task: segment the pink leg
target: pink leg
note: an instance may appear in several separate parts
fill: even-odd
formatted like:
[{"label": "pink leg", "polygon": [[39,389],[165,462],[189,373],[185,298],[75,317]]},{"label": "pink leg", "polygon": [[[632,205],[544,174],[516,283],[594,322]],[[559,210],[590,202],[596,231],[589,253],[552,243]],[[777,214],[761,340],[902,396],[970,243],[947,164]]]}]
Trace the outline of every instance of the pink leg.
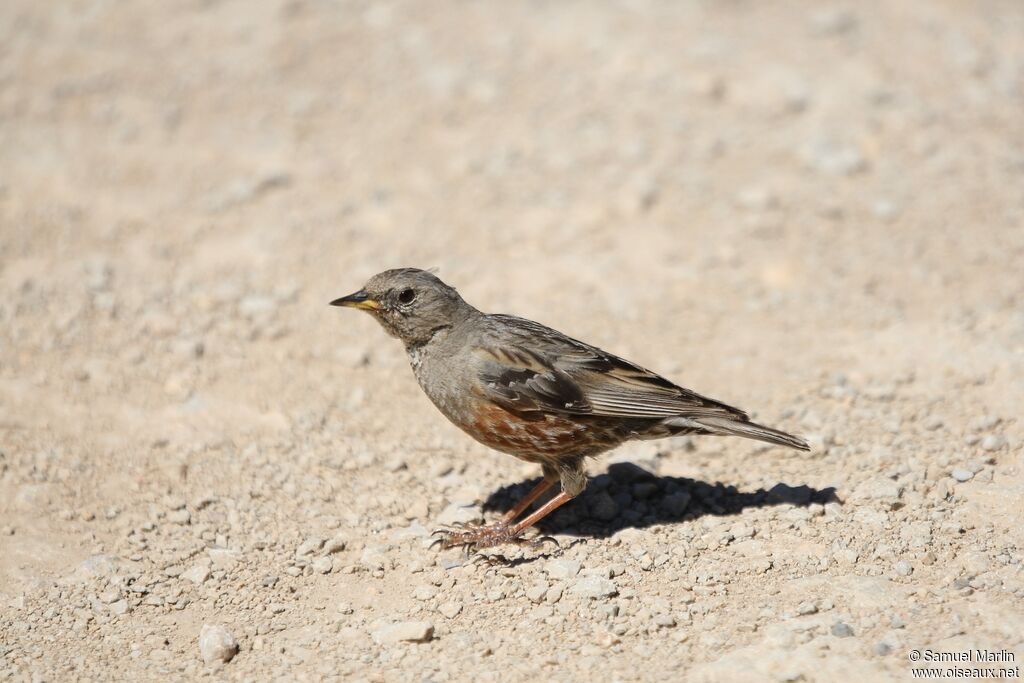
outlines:
[{"label": "pink leg", "polygon": [[510,524],[516,520],[534,501],[550,489],[555,483],[544,478],[511,509],[504,515],[502,523],[506,525]]},{"label": "pink leg", "polygon": [[566,503],[574,498],[563,491],[518,523],[510,530],[511,534],[515,537],[524,530],[534,525],[542,519]]}]

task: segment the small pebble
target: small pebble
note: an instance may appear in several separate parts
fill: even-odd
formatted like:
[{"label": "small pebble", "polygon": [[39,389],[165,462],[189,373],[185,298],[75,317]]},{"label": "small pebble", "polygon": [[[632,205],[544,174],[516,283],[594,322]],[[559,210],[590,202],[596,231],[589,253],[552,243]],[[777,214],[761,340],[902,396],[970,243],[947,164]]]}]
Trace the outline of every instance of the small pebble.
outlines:
[{"label": "small pebble", "polygon": [[423,621],[408,621],[388,625],[374,631],[372,635],[375,642],[382,645],[395,644],[401,642],[426,642],[432,639],[434,630],[433,624]]},{"label": "small pebble", "polygon": [[985,415],[972,422],[972,428],[979,431],[987,431],[997,426],[1001,420],[998,416],[992,415]]},{"label": "small pebble", "polygon": [[956,468],[952,470],[951,475],[956,481],[961,482],[966,482],[970,480],[974,477],[974,473],[967,469],[960,468]]},{"label": "small pebble", "polygon": [[118,616],[126,614],[130,611],[130,605],[126,600],[120,599],[110,604],[108,608],[110,612]]},{"label": "small pebble", "polygon": [[829,175],[846,176],[858,173],[866,169],[867,164],[865,158],[856,147],[839,143],[829,140],[823,140],[807,145],[802,151],[803,160],[808,167]]},{"label": "small pebble", "polygon": [[818,608],[814,603],[808,602],[803,602],[798,605],[797,610],[797,614],[801,616],[810,615],[814,614],[818,612]]},{"label": "small pebble", "polygon": [[462,604],[458,602],[446,602],[439,607],[438,610],[442,615],[449,619],[456,617],[461,612],[463,608]]},{"label": "small pebble", "polygon": [[324,544],[324,540],[317,537],[309,537],[299,545],[295,552],[296,557],[301,557],[312,554],[321,548]]},{"label": "small pebble", "polygon": [[595,576],[584,576],[575,581],[570,588],[570,593],[588,599],[600,599],[609,597],[615,595],[618,591],[616,586],[611,580]]},{"label": "small pebble", "polygon": [[182,525],[186,525],[190,522],[191,516],[190,512],[185,508],[172,511],[167,514],[167,520],[171,523]]},{"label": "small pebble", "polygon": [[197,585],[201,585],[209,579],[211,575],[210,569],[204,565],[196,565],[181,574],[181,578],[191,581]]},{"label": "small pebble", "polygon": [[240,555],[237,551],[223,548],[213,548],[208,551],[209,557],[214,567],[220,569],[228,569],[235,566],[239,559]]},{"label": "small pebble", "polygon": [[981,448],[986,451],[995,451],[1000,449],[1007,445],[1007,440],[1005,436],[1001,434],[996,434],[992,435],[988,435],[983,438],[981,442]]},{"label": "small pebble", "polygon": [[848,624],[844,622],[836,622],[831,628],[832,635],[842,638],[854,636],[853,628]]},{"label": "small pebble", "polygon": [[228,663],[238,653],[238,644],[233,635],[222,626],[216,625],[204,624],[201,630],[199,640],[199,647],[201,656],[206,665],[218,662]]},{"label": "small pebble", "polygon": [[533,602],[541,602],[549,588],[548,583],[541,581],[530,586],[526,591],[526,597]]},{"label": "small pebble", "polygon": [[558,559],[547,562],[545,569],[549,577],[553,579],[562,580],[573,578],[580,572],[581,564],[579,561],[567,559]]},{"label": "small pebble", "polygon": [[344,537],[336,536],[326,542],[323,548],[323,552],[328,555],[337,553],[343,551],[347,545],[347,541]]},{"label": "small pebble", "polygon": [[433,599],[437,594],[437,590],[431,586],[422,585],[417,587],[413,592],[413,596],[416,600],[425,601]]},{"label": "small pebble", "polygon": [[738,193],[736,197],[736,204],[742,208],[754,211],[761,211],[776,207],[778,203],[776,195],[766,188],[755,186],[746,189]]}]

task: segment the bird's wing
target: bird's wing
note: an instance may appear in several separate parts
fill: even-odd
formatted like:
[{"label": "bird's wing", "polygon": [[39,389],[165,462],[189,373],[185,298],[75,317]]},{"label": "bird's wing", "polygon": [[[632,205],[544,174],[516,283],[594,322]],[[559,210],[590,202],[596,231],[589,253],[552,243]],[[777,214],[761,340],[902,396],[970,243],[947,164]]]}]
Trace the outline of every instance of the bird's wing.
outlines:
[{"label": "bird's wing", "polygon": [[748,420],[743,411],[687,390],[644,368],[534,322],[511,316],[489,316],[493,323],[492,332],[483,336],[475,351],[481,362],[480,376],[486,394],[502,406],[520,413],[551,413],[649,419],[676,417],[696,418],[713,417]]},{"label": "bird's wing", "polygon": [[591,414],[592,410],[580,387],[566,372],[561,370],[543,356],[524,345],[512,340],[507,340],[500,343],[486,342],[476,347],[475,353],[480,361],[480,378],[485,395],[500,405],[519,414],[538,413]]}]

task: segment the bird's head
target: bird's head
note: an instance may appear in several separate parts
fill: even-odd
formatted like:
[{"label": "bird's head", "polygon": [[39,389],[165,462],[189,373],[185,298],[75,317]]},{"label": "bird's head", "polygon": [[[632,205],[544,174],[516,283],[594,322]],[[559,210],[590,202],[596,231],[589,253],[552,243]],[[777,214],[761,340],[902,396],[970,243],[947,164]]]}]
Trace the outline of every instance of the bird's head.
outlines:
[{"label": "bird's head", "polygon": [[384,271],[371,277],[359,291],[332,301],[331,305],[355,308],[370,312],[389,334],[403,341],[407,346],[421,344],[430,340],[438,331],[449,328],[466,317],[475,310],[463,300],[456,290],[442,281],[431,272],[413,268],[403,268]]}]

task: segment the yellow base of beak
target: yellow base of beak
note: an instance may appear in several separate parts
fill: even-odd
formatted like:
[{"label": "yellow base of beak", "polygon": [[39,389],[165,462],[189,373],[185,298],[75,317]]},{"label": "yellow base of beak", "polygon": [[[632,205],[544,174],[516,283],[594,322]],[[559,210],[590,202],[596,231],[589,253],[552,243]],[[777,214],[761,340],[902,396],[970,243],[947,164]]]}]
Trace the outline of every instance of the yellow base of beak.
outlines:
[{"label": "yellow base of beak", "polygon": [[378,310],[380,307],[380,302],[370,298],[365,291],[361,290],[357,292],[330,302],[330,305],[348,307],[366,310]]}]

